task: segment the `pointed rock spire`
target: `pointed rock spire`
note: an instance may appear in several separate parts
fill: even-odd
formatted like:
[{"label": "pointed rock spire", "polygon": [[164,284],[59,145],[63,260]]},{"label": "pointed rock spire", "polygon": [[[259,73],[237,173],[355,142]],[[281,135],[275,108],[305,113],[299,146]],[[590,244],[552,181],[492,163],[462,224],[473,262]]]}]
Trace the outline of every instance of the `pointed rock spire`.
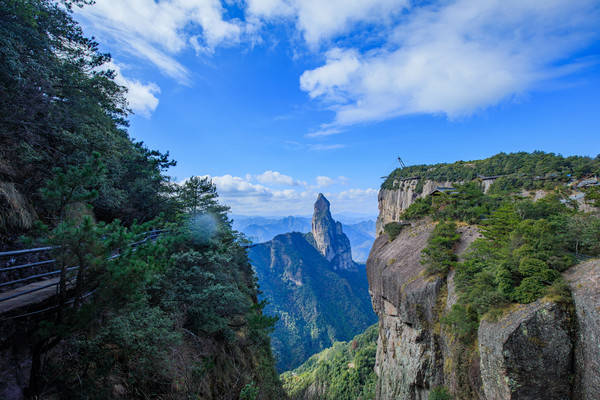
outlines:
[{"label": "pointed rock spire", "polygon": [[323,194],[319,193],[318,197],[314,205],[314,212],[312,222],[312,234],[317,250],[332,264],[334,269],[354,269],[357,267],[352,260],[350,243],[348,237],[343,233],[341,223],[334,221],[330,212],[330,204]]}]

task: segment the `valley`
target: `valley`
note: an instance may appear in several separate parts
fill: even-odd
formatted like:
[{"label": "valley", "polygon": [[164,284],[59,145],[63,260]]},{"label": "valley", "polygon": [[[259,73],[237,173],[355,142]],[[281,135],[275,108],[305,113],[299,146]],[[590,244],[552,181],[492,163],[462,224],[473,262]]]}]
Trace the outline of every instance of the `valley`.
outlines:
[{"label": "valley", "polygon": [[506,2],[460,0],[415,2],[401,0],[319,1],[281,0],[0,0],[0,400],[600,400],[600,197],[599,74],[600,5],[594,0]]}]

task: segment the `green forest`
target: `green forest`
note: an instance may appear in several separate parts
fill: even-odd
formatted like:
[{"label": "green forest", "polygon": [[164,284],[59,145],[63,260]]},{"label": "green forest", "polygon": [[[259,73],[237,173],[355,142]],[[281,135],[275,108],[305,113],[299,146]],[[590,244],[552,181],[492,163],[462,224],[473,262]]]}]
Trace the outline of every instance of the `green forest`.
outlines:
[{"label": "green forest", "polygon": [[377,323],[347,342],[337,342],[331,347],[311,357],[299,367],[282,375],[283,386],[291,399],[359,400],[373,399],[375,395],[376,377],[374,369],[377,344],[378,329]]},{"label": "green forest", "polygon": [[[430,165],[415,165],[397,169],[387,176],[381,187],[385,189],[394,189],[394,183],[409,178],[421,178],[421,182],[425,180],[459,182],[467,182],[480,178],[499,177],[494,183],[494,190],[498,192],[508,192],[516,189],[523,188],[528,190],[538,188],[551,188],[559,182],[567,182],[573,179],[589,175],[600,174],[600,155],[594,158],[578,156],[565,157],[552,153],[547,153],[540,151],[529,153],[525,152],[513,153],[500,153],[486,159],[470,161],[458,161],[454,163],[442,163]],[[417,186],[417,193],[422,192],[422,186]]]},{"label": "green forest", "polygon": [[[88,4],[88,0],[0,0],[0,176],[0,242],[5,249],[50,245],[62,276],[57,309],[34,319],[14,318],[2,326],[2,344],[22,336],[30,343],[31,371],[25,390],[30,399],[45,396],[78,399],[104,399],[122,395],[128,398],[279,399],[282,395],[268,336],[276,320],[262,314],[263,303],[257,301],[257,280],[248,261],[245,239],[231,228],[226,207],[219,203],[214,184],[206,179],[192,178],[176,186],[166,172],[175,162],[167,154],[150,149],[128,136],[126,90],[115,82],[115,72],[105,68],[111,56],[100,52],[98,43],[86,37],[72,17],[72,8]],[[162,230],[157,240],[143,240],[149,230]],[[72,287],[65,283],[69,278],[77,283]]]}]

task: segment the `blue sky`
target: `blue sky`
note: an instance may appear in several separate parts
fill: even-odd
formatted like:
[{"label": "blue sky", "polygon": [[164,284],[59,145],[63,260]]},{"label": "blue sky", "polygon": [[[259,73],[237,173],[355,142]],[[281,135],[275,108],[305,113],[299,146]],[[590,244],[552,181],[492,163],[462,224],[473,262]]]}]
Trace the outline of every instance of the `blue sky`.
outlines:
[{"label": "blue sky", "polygon": [[482,158],[501,152],[542,150],[565,154],[597,155],[600,151],[600,2],[589,0],[463,0],[447,1],[367,0],[351,2],[344,0],[96,0],[96,5],[75,11],[87,35],[93,35],[113,57],[111,68],[117,70],[119,82],[129,88],[129,102],[135,113],[131,118],[130,134],[154,148],[169,152],[179,163],[170,173],[179,181],[193,175],[210,176],[234,213],[253,215],[308,215],[318,192],[323,192],[330,198],[334,212],[377,215],[377,191],[382,177],[397,166],[396,157],[401,156],[407,164],[429,163]]}]

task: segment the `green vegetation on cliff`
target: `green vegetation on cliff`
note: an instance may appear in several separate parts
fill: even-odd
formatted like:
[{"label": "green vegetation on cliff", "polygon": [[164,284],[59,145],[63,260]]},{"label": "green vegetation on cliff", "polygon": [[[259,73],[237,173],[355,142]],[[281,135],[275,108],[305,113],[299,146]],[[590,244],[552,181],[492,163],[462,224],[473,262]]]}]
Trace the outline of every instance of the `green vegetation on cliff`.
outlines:
[{"label": "green vegetation on cliff", "polygon": [[356,400],[370,400],[375,398],[376,375],[374,371],[378,332],[378,325],[373,325],[364,332],[354,337],[351,341],[334,343],[332,347],[312,356],[301,366],[291,371],[286,372],[281,375],[285,391],[291,399]]},{"label": "green vegetation on cliff", "polygon": [[493,176],[506,175],[496,182],[497,190],[517,188],[533,189],[546,187],[547,181],[554,182],[565,182],[574,177],[580,177],[591,174],[600,174],[600,157],[593,158],[577,156],[565,157],[551,153],[538,151],[531,153],[522,152],[506,154],[500,153],[487,159],[470,161],[458,161],[454,163],[443,163],[431,165],[416,165],[394,170],[381,185],[383,189],[393,189],[394,181],[407,178],[418,177],[423,180],[459,182],[467,182],[482,176],[488,177]]},{"label": "green vegetation on cliff", "polygon": [[[52,204],[59,222],[54,226],[40,226],[36,232],[44,244],[56,245],[55,256],[63,274],[68,278],[68,266],[78,265],[75,288],[71,289],[61,285],[56,312],[47,315],[32,335],[32,367],[28,393],[34,395],[50,389],[67,398],[107,399],[116,390],[126,398],[146,398],[148,393],[175,398],[199,397],[219,399],[252,385],[262,398],[279,398],[281,388],[275,371],[269,336],[276,319],[261,314],[265,304],[257,301],[256,281],[241,238],[232,229],[226,214],[227,208],[218,203],[214,185],[205,179],[192,178],[173,196],[177,217],[171,221],[157,219],[142,225],[123,226],[120,221],[95,223],[90,215],[68,212],[75,201],[93,212],[91,205],[101,186],[102,175],[96,158],[80,168],[73,167],[48,182],[42,197]],[[130,245],[145,231],[157,226],[168,230],[156,241],[143,241],[134,247]],[[118,250],[120,257],[109,257]]]},{"label": "green vegetation on cliff", "polygon": [[436,225],[428,242],[428,246],[422,251],[422,263],[427,266],[426,271],[429,275],[436,274],[441,274],[445,275],[456,265],[457,257],[454,251],[454,247],[460,239],[460,235],[456,230],[456,224],[453,222],[442,221]]},{"label": "green vegetation on cliff", "polygon": [[[530,303],[546,295],[557,297],[568,297],[560,274],[583,257],[600,256],[600,219],[597,214],[580,211],[577,203],[569,198],[570,191],[562,182],[554,182],[543,198],[536,201],[513,192],[521,190],[495,190],[497,180],[486,194],[477,182],[457,184],[455,193],[430,196],[415,201],[400,217],[406,220],[413,220],[428,216],[440,221],[430,239],[429,244],[423,252],[423,262],[428,266],[428,273],[446,273],[453,267],[456,271],[455,279],[459,300],[445,320],[465,340],[472,339],[481,318],[487,313],[495,313],[512,303]],[[457,263],[452,249],[458,238],[455,229],[455,222],[478,225],[483,236],[472,244],[463,262]],[[543,153],[534,153],[530,157],[522,156],[526,160],[553,160],[557,161],[576,160],[572,172],[593,171],[598,161],[582,157],[542,157]],[[586,200],[593,203],[595,191],[586,188]],[[542,171],[546,168],[543,162]]]}]

